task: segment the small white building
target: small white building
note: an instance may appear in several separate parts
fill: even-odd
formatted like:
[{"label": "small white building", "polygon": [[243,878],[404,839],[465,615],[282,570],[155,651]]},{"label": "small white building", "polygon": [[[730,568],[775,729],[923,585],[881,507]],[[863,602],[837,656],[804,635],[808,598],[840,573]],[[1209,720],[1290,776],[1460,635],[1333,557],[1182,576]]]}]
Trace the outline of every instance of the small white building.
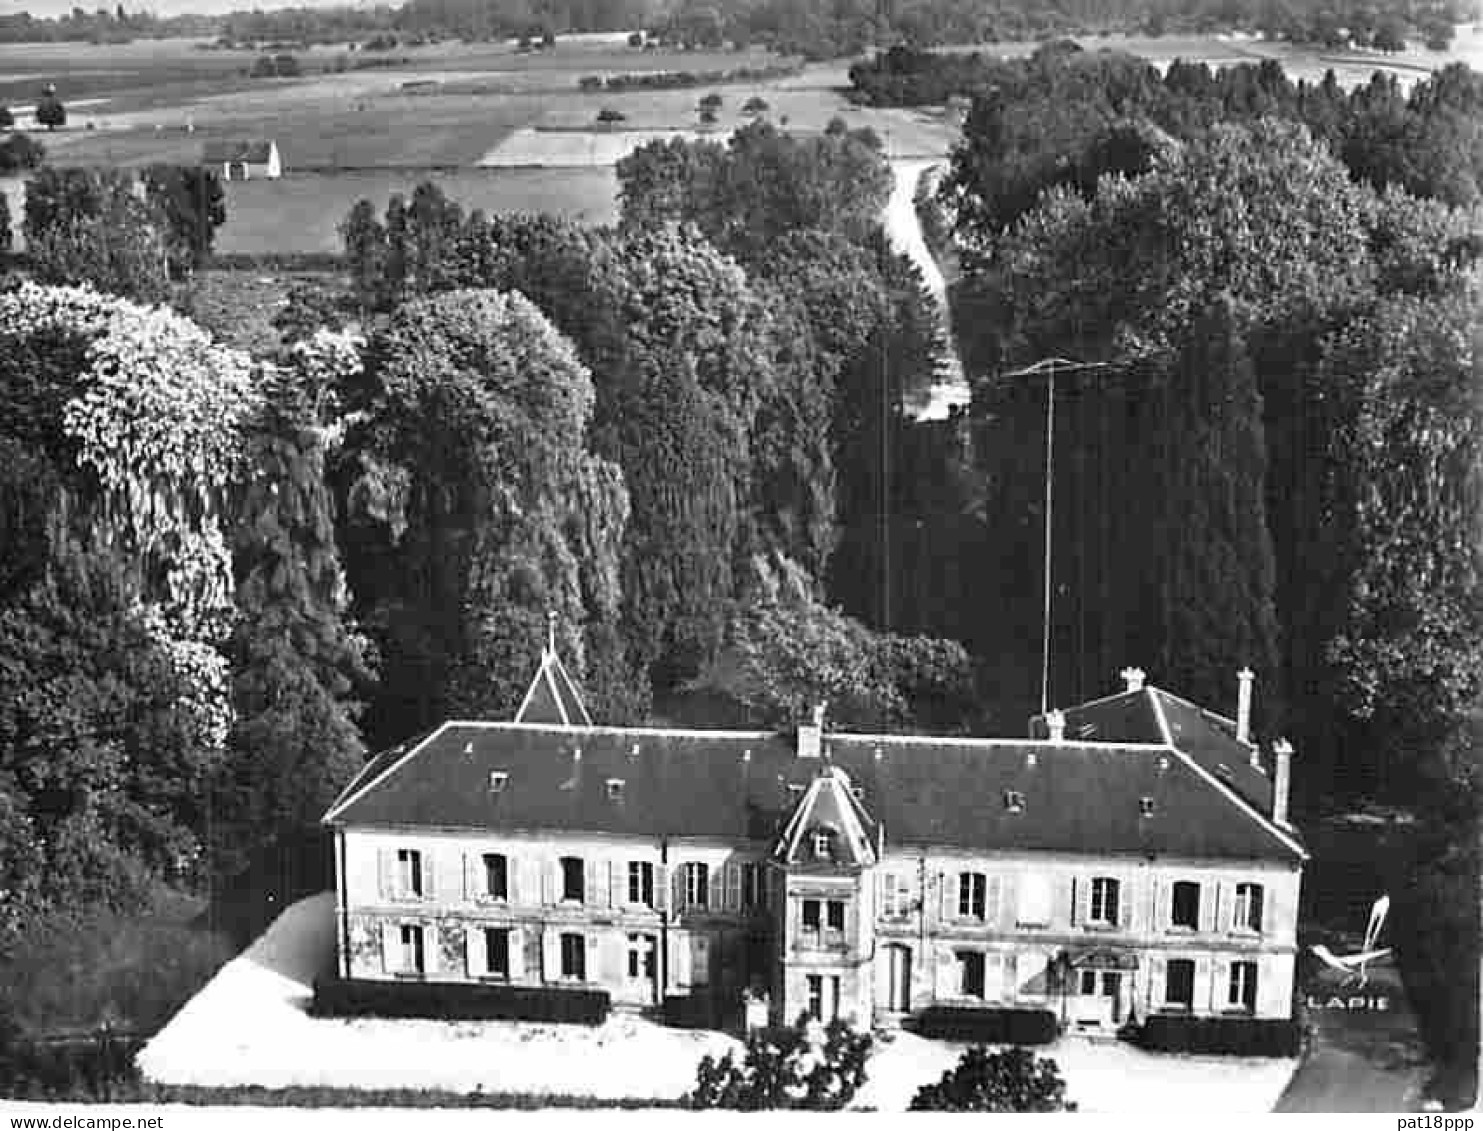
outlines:
[{"label": "small white building", "polygon": [[209,167],[218,167],[223,181],[246,180],[256,177],[276,179],[282,176],[281,158],[276,142],[264,139],[251,140],[231,140],[207,142],[203,148],[202,164]]}]

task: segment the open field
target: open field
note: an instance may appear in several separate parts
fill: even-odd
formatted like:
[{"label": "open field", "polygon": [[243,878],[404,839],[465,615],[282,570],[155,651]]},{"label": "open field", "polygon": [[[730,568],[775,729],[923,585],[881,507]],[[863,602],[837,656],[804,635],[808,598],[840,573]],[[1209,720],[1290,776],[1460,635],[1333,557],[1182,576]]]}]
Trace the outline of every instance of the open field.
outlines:
[{"label": "open field", "polygon": [[[139,1055],[145,1077],[166,1084],[372,1087],[599,1096],[608,1099],[676,1099],[693,1086],[695,1066],[703,1055],[735,1049],[737,1041],[721,1032],[674,1030],[628,1015],[614,1014],[600,1027],[504,1022],[315,1018],[306,1014],[314,977],[333,966],[333,895],[326,892],[290,906],[259,941],[227,966]],[[1059,1061],[1071,1095],[1086,1112],[1131,1112],[1144,1109],[1154,1089],[1172,1110],[1269,1111],[1293,1073],[1293,1061],[1153,1055],[1125,1045],[1069,1038],[1038,1051]],[[869,1064],[870,1079],[855,1106],[900,1111],[920,1084],[935,1081],[959,1056],[964,1046],[902,1034],[881,1045]]]}]

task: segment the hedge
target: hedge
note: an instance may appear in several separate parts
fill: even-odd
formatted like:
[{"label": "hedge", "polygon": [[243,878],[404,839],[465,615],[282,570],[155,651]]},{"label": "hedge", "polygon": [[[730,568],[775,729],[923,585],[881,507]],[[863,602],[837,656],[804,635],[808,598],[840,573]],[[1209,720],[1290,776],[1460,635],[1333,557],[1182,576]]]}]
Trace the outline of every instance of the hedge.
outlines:
[{"label": "hedge", "polygon": [[687,1029],[711,1029],[720,1027],[716,1003],[710,995],[701,994],[684,996],[665,996],[662,1013],[664,1024],[671,1027]]},{"label": "hedge", "polygon": [[600,990],[513,986],[493,984],[444,983],[409,981],[379,981],[333,978],[315,980],[312,1014],[323,1016],[354,1016],[413,1017],[454,1020],[493,1019],[557,1022],[598,1025],[606,1018],[611,1004],[610,993]]},{"label": "hedge", "polygon": [[1052,1042],[1058,1034],[1058,1023],[1054,1013],[1041,1009],[981,1008],[934,1006],[924,1010],[914,1025],[920,1034],[927,1037],[990,1044],[1038,1045]]},{"label": "hedge", "polygon": [[1147,1019],[1137,1035],[1137,1043],[1143,1048],[1155,1051],[1241,1055],[1246,1056],[1292,1057],[1299,1054],[1302,1037],[1301,1025],[1295,1020],[1212,1017],[1195,1017],[1173,1014],[1154,1014]]}]

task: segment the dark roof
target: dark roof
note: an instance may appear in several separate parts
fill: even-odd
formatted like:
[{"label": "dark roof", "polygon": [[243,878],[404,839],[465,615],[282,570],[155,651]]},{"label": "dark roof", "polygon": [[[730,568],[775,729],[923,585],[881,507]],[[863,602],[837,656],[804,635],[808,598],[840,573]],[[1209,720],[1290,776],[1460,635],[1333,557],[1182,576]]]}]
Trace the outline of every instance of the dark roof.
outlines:
[{"label": "dark roof", "polygon": [[[685,838],[764,841],[776,835],[819,770],[819,761],[798,758],[791,738],[763,732],[662,730],[451,722],[339,801],[325,819],[335,825],[565,831]],[[1182,755],[1164,746],[1097,743],[937,739],[835,734],[825,737],[828,757],[848,773],[870,818],[884,825],[886,843],[1110,854],[1149,852],[1203,858],[1267,858],[1291,862],[1303,854],[1297,842],[1221,789]],[[1006,790],[1023,794],[1023,810],[1014,813],[1005,803]],[[606,786],[614,777],[625,782],[617,799]],[[490,788],[494,773],[508,775],[498,793]],[[1152,816],[1143,816],[1140,801],[1152,798]]]},{"label": "dark roof", "polygon": [[264,164],[269,162],[273,143],[265,139],[230,139],[209,141],[203,145],[203,162],[213,164],[233,162],[242,162],[254,164]]},{"label": "dark roof", "polygon": [[[1066,739],[1078,741],[1172,744],[1208,772],[1218,777],[1261,815],[1271,814],[1274,787],[1268,774],[1250,762],[1255,748],[1236,739],[1234,722],[1159,688],[1147,686],[1064,709]],[[1032,718],[1030,734],[1042,738],[1048,734],[1043,715]]]}]

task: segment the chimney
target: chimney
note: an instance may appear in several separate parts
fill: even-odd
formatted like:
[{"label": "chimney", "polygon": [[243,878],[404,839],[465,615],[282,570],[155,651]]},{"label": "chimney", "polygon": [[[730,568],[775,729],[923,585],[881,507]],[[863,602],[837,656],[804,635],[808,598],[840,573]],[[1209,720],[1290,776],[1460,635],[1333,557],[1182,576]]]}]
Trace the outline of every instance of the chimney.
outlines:
[{"label": "chimney", "polygon": [[1136,692],[1142,690],[1145,682],[1146,675],[1142,668],[1130,667],[1124,669],[1119,673],[1125,684],[1125,692]]},{"label": "chimney", "polygon": [[1290,794],[1291,761],[1294,747],[1284,738],[1276,741],[1272,747],[1275,765],[1272,820],[1280,827],[1289,828],[1288,813]]},{"label": "chimney", "polygon": [[797,757],[804,759],[819,759],[821,752],[823,726],[826,704],[820,702],[814,709],[811,723],[799,725],[797,736]]},{"label": "chimney", "polygon": [[1049,732],[1049,740],[1053,743],[1064,743],[1065,719],[1064,713],[1058,709],[1050,711],[1044,718]]},{"label": "chimney", "polygon": [[1236,726],[1236,740],[1243,743],[1250,743],[1250,721],[1254,673],[1248,668],[1242,668],[1238,673],[1238,702]]}]

